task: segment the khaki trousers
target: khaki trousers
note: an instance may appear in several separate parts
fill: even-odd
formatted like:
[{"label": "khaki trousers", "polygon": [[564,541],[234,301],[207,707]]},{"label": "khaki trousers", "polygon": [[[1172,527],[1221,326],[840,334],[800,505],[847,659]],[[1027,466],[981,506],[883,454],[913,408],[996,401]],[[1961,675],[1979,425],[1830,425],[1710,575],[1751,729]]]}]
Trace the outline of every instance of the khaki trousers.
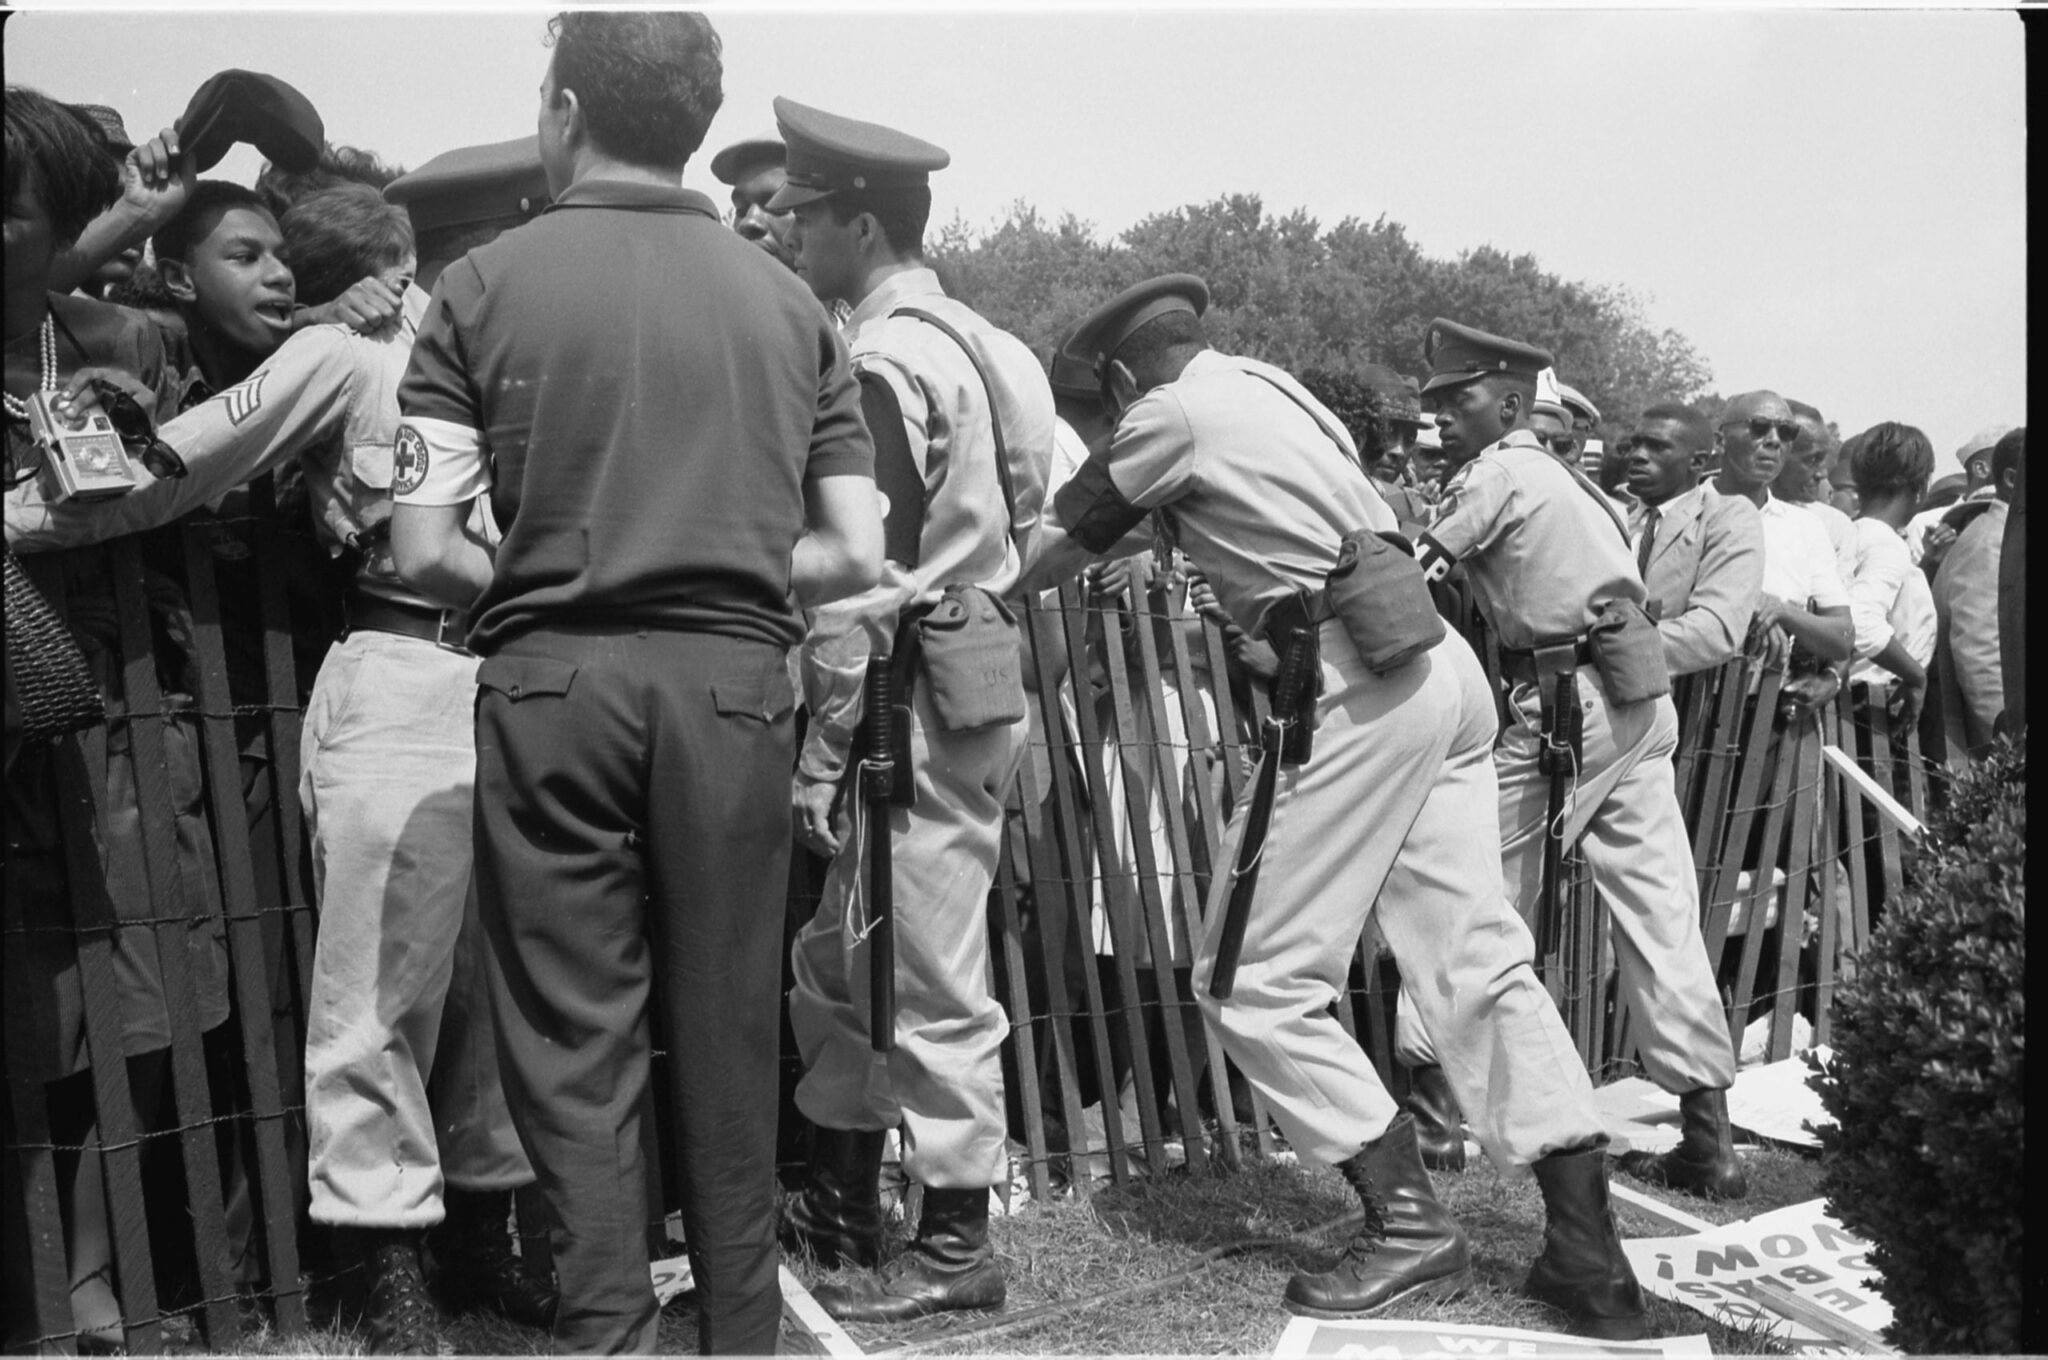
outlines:
[{"label": "khaki trousers", "polygon": [[[1727,1024],[1701,934],[1696,871],[1675,791],[1676,712],[1668,697],[1625,706],[1610,703],[1593,668],[1582,667],[1577,680],[1584,727],[1581,770],[1566,802],[1566,840],[1579,840],[1596,888],[1610,909],[1619,989],[1634,1018],[1633,1029],[1648,1076],[1667,1092],[1725,1088],[1733,1081],[1735,1062]],[[1516,719],[1497,753],[1505,889],[1525,920],[1532,921],[1539,905],[1543,829],[1548,806],[1548,778],[1537,770],[1541,718],[1536,687],[1520,684],[1511,698]],[[1406,986],[1396,1044],[1404,1063],[1432,1062],[1430,1036],[1417,1030]]]},{"label": "khaki trousers", "polygon": [[1486,1151],[1505,1169],[1524,1166],[1549,1152],[1604,1142],[1585,1071],[1531,965],[1533,946],[1528,930],[1506,903],[1496,855],[1497,784],[1490,755],[1496,724],[1487,682],[1469,646],[1453,633],[1422,657],[1385,677],[1371,674],[1338,623],[1321,627],[1323,693],[1313,756],[1303,767],[1282,771],[1233,997],[1219,1004],[1206,991],[1249,798],[1234,810],[1210,896],[1195,972],[1196,991],[1227,1052],[1265,1098],[1298,1154],[1334,1164],[1383,1135],[1398,1111],[1363,1050],[1331,1012],[1366,923],[1375,911],[1428,1028],[1441,1039],[1444,1068]]},{"label": "khaki trousers", "polygon": [[471,889],[475,659],[418,639],[365,629],[334,645],[317,677],[302,737],[301,801],[312,846],[319,924],[310,994],[305,1057],[312,1217],[317,1222],[360,1227],[420,1227],[441,1221],[443,1182],[474,1191],[513,1188],[534,1180],[507,1110],[481,972],[484,948]]},{"label": "khaki trousers", "polygon": [[799,1109],[818,1126],[846,1130],[903,1129],[903,1169],[913,1181],[930,1188],[985,1188],[1005,1181],[1007,1136],[999,1049],[1008,1032],[1007,1018],[991,991],[986,897],[996,869],[1004,799],[1026,745],[1024,722],[957,734],[941,731],[922,685],[913,694],[916,806],[892,810],[895,956],[898,1011],[894,1051],[878,1055],[870,1045],[866,827],[860,817],[832,863],[819,909],[794,942],[790,1017],[805,1069],[795,1095]]}]

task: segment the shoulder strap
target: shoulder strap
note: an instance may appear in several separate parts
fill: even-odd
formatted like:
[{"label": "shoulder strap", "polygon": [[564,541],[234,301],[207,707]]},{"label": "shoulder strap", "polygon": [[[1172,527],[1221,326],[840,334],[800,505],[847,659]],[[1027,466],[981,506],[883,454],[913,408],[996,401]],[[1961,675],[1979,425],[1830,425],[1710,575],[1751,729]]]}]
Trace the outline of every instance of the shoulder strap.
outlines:
[{"label": "shoulder strap", "polygon": [[1344,444],[1315,411],[1301,401],[1297,395],[1268,374],[1257,369],[1243,368],[1238,371],[1254,376],[1265,382],[1279,392],[1312,419],[1336,448],[1345,464],[1365,476],[1365,469],[1358,459],[1345,452]]},{"label": "shoulder strap", "polygon": [[1016,502],[1007,456],[1007,449],[992,386],[985,368],[972,347],[958,329],[933,313],[913,306],[900,306],[889,315],[913,317],[929,323],[951,338],[967,357],[982,386],[989,411],[995,448],[998,477],[1006,508],[1010,535],[1021,557],[1025,550],[1025,544],[1018,540],[1016,526]]},{"label": "shoulder strap", "polygon": [[1598,506],[1617,528],[1625,545],[1629,542],[1629,530],[1625,519],[1604,493],[1577,467],[1569,464],[1561,464],[1574,481]]}]

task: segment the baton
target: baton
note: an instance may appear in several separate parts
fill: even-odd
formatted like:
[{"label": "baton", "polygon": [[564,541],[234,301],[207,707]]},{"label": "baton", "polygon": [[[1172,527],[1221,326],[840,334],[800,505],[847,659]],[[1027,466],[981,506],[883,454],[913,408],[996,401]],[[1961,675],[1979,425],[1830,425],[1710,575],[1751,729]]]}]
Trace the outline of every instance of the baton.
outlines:
[{"label": "baton", "polygon": [[878,1053],[890,1053],[895,1046],[896,1001],[893,936],[893,877],[891,811],[894,782],[894,701],[890,657],[870,657],[865,678],[865,750],[862,763],[860,795],[867,805],[869,830],[868,847],[870,1010],[871,1048]]},{"label": "baton", "polygon": [[1283,747],[1288,741],[1290,730],[1300,721],[1299,710],[1311,679],[1309,669],[1313,632],[1307,628],[1290,631],[1273,688],[1270,715],[1261,726],[1262,753],[1241,842],[1232,875],[1231,888],[1219,936],[1216,960],[1208,985],[1209,994],[1218,1001],[1231,998],[1257,880],[1260,860],[1269,829]]},{"label": "baton", "polygon": [[1556,674],[1554,690],[1548,706],[1539,763],[1549,779],[1542,847],[1537,958],[1545,964],[1559,948],[1563,905],[1561,898],[1564,845],[1563,815],[1577,747],[1578,710],[1575,671],[1566,670]]}]

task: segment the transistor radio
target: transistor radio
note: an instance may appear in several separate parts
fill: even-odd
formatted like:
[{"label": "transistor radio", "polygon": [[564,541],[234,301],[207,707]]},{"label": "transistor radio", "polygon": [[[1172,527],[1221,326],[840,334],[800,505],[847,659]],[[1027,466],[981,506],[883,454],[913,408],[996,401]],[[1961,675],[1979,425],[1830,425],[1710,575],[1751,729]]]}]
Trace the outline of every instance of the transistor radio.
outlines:
[{"label": "transistor radio", "polygon": [[114,497],[132,490],[139,482],[118,431],[95,396],[89,390],[78,393],[62,408],[54,404],[55,393],[40,390],[29,398],[30,424],[35,439],[46,451],[50,499],[87,501]]}]

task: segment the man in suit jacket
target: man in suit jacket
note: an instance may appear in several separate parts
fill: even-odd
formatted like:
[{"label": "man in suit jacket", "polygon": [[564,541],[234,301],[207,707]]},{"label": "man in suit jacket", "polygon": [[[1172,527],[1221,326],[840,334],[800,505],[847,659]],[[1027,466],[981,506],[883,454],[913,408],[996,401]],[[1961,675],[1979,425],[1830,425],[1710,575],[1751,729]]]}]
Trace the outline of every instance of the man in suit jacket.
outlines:
[{"label": "man in suit jacket", "polygon": [[1712,429],[1696,409],[1669,403],[1646,409],[1625,444],[1627,487],[1638,499],[1629,516],[1630,534],[1673,678],[1717,666],[1741,652],[1756,609],[1763,576],[1764,549],[1762,523],[1755,507],[1742,498],[1724,495],[1701,479],[1714,442]]}]

